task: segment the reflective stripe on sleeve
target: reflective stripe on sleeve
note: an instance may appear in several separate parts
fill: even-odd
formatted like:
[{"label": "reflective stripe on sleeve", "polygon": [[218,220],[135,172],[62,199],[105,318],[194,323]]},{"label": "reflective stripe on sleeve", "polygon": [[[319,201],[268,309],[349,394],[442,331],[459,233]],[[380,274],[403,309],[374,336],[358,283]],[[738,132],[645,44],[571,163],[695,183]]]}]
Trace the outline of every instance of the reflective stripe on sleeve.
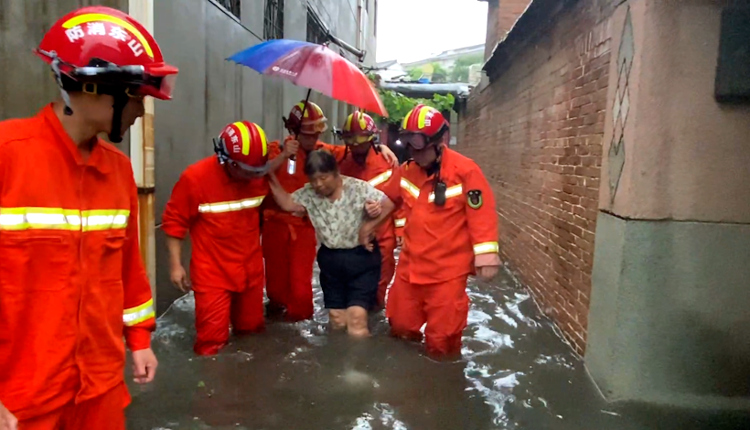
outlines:
[{"label": "reflective stripe on sleeve", "polygon": [[400,184],[401,188],[405,190],[411,194],[414,198],[418,198],[420,194],[420,189],[413,184],[405,178],[401,178]]},{"label": "reflective stripe on sleeve", "polygon": [[198,208],[199,212],[204,213],[220,213],[236,211],[259,207],[262,203],[265,196],[261,196],[252,198],[234,201],[221,202],[200,204]]},{"label": "reflective stripe on sleeve", "polygon": [[[446,199],[459,196],[464,193],[463,192],[462,184],[460,184],[447,188],[446,193]],[[429,194],[428,198],[428,202],[433,202],[435,198],[435,196],[434,192],[433,192]]]},{"label": "reflective stripe on sleeve", "polygon": [[486,242],[484,243],[475,244],[473,248],[475,255],[490,253],[495,253],[499,252],[499,247],[498,242]]},{"label": "reflective stripe on sleeve", "polygon": [[90,210],[86,211],[70,210],[59,208],[48,208],[20,207],[18,208],[0,208],[0,230],[61,230],[82,231],[120,229],[127,228],[130,210]]},{"label": "reflective stripe on sleeve", "polygon": [[405,226],[406,220],[405,218],[400,218],[402,219],[396,219],[394,220],[394,224],[396,228],[401,228]]},{"label": "reflective stripe on sleeve", "polygon": [[387,181],[392,175],[392,170],[388,170],[378,175],[369,181],[370,184],[375,187]]},{"label": "reflective stripe on sleeve", "polygon": [[123,322],[125,326],[133,326],[138,324],[151,318],[155,318],[155,310],[153,304],[153,299],[150,299],[143,304],[136,307],[125,309],[123,312]]}]

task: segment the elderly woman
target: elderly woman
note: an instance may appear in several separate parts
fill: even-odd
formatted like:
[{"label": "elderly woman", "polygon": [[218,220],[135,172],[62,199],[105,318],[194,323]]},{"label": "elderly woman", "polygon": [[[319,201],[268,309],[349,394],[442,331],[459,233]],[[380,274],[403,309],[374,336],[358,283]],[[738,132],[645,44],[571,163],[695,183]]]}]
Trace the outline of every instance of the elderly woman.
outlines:
[{"label": "elderly woman", "polygon": [[367,313],[375,305],[380,273],[381,256],[378,248],[373,242],[373,235],[376,228],[394,209],[394,205],[383,193],[364,181],[341,175],[335,157],[325,150],[317,150],[310,153],[305,162],[304,171],[310,181],[304,187],[290,194],[283,189],[272,174],[270,183],[274,199],[283,210],[301,215],[307,215],[315,229],[320,246],[317,256],[320,273],[320,282],[324,296],[325,307],[329,309],[331,325],[335,328],[346,328],[349,334],[356,337],[368,336]]}]

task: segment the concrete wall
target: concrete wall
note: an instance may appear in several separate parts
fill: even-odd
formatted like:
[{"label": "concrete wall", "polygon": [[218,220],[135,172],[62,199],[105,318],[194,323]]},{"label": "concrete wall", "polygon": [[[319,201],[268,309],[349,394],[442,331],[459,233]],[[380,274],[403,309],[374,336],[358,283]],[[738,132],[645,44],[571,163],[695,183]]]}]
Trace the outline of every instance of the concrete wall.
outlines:
[{"label": "concrete wall", "polygon": [[[155,36],[168,62],[175,64],[180,70],[174,100],[169,102],[155,101],[156,220],[158,225],[174,184],[186,166],[212,153],[211,140],[227,123],[241,119],[261,123],[270,139],[280,139],[284,133],[281,117],[287,114],[292,105],[305,97],[306,90],[284,81],[265,78],[249,69],[224,60],[233,53],[258,43],[262,37],[265,0],[243,0],[240,21],[212,0],[154,0]],[[32,115],[60,94],[48,67],[30,52],[41,40],[47,28],[66,13],[79,7],[94,4],[103,4],[128,12],[128,0],[75,1],[71,0],[0,0],[0,119]],[[357,31],[356,0],[317,1],[316,7],[336,36],[356,47]],[[178,294],[169,283],[169,275],[163,234],[157,229],[157,291],[159,311],[163,311]],[[305,2],[287,0],[285,4],[284,38],[305,40],[307,32],[307,11]],[[340,126],[351,107],[315,94],[313,100],[318,101],[329,116],[331,125]],[[128,136],[119,147],[129,154]],[[326,133],[325,140],[332,141],[332,134]],[[185,263],[189,257],[189,249],[185,249]],[[368,57],[374,62],[374,49]]]},{"label": "concrete wall", "polygon": [[[582,354],[585,345],[599,190],[599,181],[609,69],[610,51],[609,15],[613,9],[611,0],[581,1],[537,1],[501,46],[501,61],[492,60],[489,72],[492,83],[481,91],[474,91],[469,100],[457,149],[478,162],[493,185],[500,216],[500,239],[502,256],[523,283],[530,288],[545,310],[557,323],[577,351]],[[490,4],[489,14],[497,13]]]},{"label": "concrete wall", "polygon": [[[49,67],[33,54],[32,50],[38,46],[48,28],[65,14],[80,7],[94,4],[110,6],[128,12],[128,0],[104,0],[98,1],[76,0],[0,0],[0,120],[30,116],[35,114],[45,105],[59,96],[59,91]],[[119,147],[128,153],[128,140],[127,136]]]},{"label": "concrete wall", "polygon": [[[170,102],[157,102],[155,114],[156,190],[156,219],[158,224],[173,187],[184,168],[198,160],[213,153],[211,140],[228,123],[242,119],[263,124],[265,119],[281,116],[279,106],[271,102],[266,110],[265,101],[280,99],[280,91],[264,91],[264,78],[253,70],[225,61],[228,56],[261,41],[252,33],[263,36],[263,1],[243,1],[241,10],[244,22],[240,22],[212,1],[159,0],[154,2],[155,35],[168,61],[180,68],[174,99]],[[157,298],[160,312],[178,295],[169,282],[168,261],[164,234],[159,230],[157,234]],[[186,249],[185,260],[186,265],[190,254]],[[269,131],[271,139],[279,137]]]},{"label": "concrete wall", "polygon": [[613,49],[605,135],[596,244],[586,360],[592,374],[610,399],[648,401],[702,407],[750,408],[750,341],[748,304],[750,300],[748,257],[750,253],[750,149],[747,145],[750,134],[750,107],[717,104],[713,96],[719,42],[721,9],[730,1],[697,0],[673,2],[639,0],[622,3],[612,20]]}]

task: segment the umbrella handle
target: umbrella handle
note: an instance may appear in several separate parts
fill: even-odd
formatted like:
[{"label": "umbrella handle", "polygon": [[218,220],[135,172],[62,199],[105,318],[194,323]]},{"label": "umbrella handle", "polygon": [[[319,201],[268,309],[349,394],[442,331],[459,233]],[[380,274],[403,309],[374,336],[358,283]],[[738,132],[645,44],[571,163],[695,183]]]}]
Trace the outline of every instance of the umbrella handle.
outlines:
[{"label": "umbrella handle", "polygon": [[[301,117],[299,123],[296,128],[295,133],[295,139],[298,139],[301,129],[304,118],[305,112],[306,114],[307,103],[309,100],[311,93],[311,88],[308,90],[301,114]],[[288,165],[287,172],[292,176],[296,171],[296,156],[291,156],[288,161]]]}]

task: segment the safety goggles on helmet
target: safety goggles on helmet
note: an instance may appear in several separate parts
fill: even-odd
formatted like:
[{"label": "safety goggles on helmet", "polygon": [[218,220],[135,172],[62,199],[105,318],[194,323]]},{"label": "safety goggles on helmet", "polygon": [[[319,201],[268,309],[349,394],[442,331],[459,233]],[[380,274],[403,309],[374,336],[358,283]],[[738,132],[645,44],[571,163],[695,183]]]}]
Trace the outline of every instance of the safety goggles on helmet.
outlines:
[{"label": "safety goggles on helmet", "polygon": [[263,166],[257,167],[251,166],[245,163],[232,159],[229,154],[226,143],[222,138],[214,138],[213,141],[214,150],[219,160],[220,164],[227,164],[233,167],[238,168],[252,175],[261,176],[267,173],[269,165],[265,164]]},{"label": "safety goggles on helmet", "polygon": [[347,145],[356,146],[368,143],[374,141],[376,137],[375,135],[342,135],[341,138]]},{"label": "safety goggles on helmet", "polygon": [[401,132],[399,138],[403,144],[415,150],[421,150],[435,142],[427,138],[427,136],[421,133],[409,132]]},{"label": "safety goggles on helmet", "polygon": [[149,74],[143,65],[130,65],[120,66],[107,62],[100,62],[83,67],[76,67],[63,61],[53,52],[47,52],[38,48],[38,54],[51,58],[53,70],[58,77],[62,72],[75,81],[89,88],[93,85],[104,85],[116,87],[127,87],[129,95],[140,96],[151,96],[161,99],[171,99],[173,90],[176,82],[177,74],[168,74],[164,76],[157,76]]}]

